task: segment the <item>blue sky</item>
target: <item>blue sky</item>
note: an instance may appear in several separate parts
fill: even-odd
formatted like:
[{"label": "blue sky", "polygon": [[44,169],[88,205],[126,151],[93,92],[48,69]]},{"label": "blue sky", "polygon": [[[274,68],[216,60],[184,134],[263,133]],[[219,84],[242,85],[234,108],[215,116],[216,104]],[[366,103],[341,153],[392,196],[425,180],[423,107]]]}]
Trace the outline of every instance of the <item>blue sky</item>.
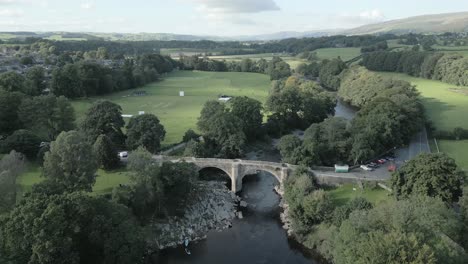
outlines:
[{"label": "blue sky", "polygon": [[302,31],[323,29],[346,28],[416,15],[468,11],[468,0],[361,0],[185,0],[24,0],[0,0],[0,31],[75,31],[98,32],[125,32],[129,33],[146,32],[158,32],[201,35],[216,35],[229,36],[272,33],[280,31]]}]

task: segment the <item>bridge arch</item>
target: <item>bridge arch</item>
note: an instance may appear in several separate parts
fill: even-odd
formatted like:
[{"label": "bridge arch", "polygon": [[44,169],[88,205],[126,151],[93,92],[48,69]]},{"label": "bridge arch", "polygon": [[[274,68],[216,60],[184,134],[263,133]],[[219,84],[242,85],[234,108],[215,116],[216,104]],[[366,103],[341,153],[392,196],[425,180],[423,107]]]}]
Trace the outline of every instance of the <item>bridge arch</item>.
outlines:
[{"label": "bridge arch", "polygon": [[275,170],[267,168],[262,168],[246,167],[248,168],[244,168],[242,172],[239,176],[239,181],[242,182],[243,178],[247,175],[256,174],[261,171],[267,172],[275,177],[278,182],[281,186],[282,182],[281,175],[281,169],[278,168],[277,171],[275,168]]},{"label": "bridge arch", "polygon": [[224,172],[231,180],[233,178],[229,169],[224,168],[223,166],[209,165],[202,165],[196,164],[197,168],[198,168],[198,172],[202,171],[204,169],[208,169],[212,168],[217,169]]}]

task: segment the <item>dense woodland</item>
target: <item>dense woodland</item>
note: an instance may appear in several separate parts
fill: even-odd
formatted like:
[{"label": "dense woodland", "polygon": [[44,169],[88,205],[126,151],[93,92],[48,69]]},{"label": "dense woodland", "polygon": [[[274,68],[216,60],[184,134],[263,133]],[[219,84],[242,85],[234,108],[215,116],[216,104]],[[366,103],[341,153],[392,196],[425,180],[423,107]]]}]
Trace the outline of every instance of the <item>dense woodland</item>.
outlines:
[{"label": "dense woodland", "polygon": [[437,52],[417,51],[404,51],[400,52],[390,51],[378,51],[380,52],[375,52],[364,54],[362,64],[364,66],[370,70],[377,71],[385,71],[406,73],[413,76],[436,80],[462,86],[468,86],[468,76],[467,72],[468,66],[468,58],[455,54],[445,54]]}]

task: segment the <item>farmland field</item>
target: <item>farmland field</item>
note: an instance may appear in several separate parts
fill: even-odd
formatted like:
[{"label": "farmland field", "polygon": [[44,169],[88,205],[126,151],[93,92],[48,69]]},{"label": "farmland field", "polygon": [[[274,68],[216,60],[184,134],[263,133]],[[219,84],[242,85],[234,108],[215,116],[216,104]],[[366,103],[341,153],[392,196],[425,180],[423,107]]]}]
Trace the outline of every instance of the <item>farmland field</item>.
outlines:
[{"label": "farmland field", "polygon": [[343,61],[347,61],[360,55],[361,54],[360,50],[362,49],[360,48],[321,48],[323,49],[318,49],[313,52],[316,52],[319,59],[330,59],[337,58],[339,55]]},{"label": "farmland field", "polygon": [[[456,127],[460,127],[468,129],[468,118],[466,117],[468,112],[468,95],[464,91],[468,92],[468,87],[461,87],[437,81],[413,77],[404,74],[396,73],[379,73],[385,76],[391,77],[408,81],[415,85],[421,94],[427,115],[434,125],[436,129],[443,130],[451,130]],[[440,151],[445,152],[455,159],[462,168],[468,169],[468,140],[462,141],[456,141],[444,140],[439,142]],[[449,89],[457,88],[457,92]]]},{"label": "farmland field", "polygon": [[288,63],[292,69],[294,69],[301,63],[306,62],[306,61],[298,58],[287,53],[261,53],[259,54],[255,54],[233,55],[212,56],[208,56],[212,59],[220,60],[233,61],[240,61],[247,58],[254,60],[264,59],[267,60],[271,60],[274,56],[281,57],[284,61]]},{"label": "farmland field", "polygon": [[[202,72],[178,71],[164,76],[164,80],[150,84],[135,90],[147,92],[146,96],[130,96],[134,90],[123,91],[104,96],[89,98],[91,99],[76,100],[72,102],[76,112],[78,120],[82,118],[85,112],[95,100],[104,99],[112,101],[120,105],[123,110],[123,114],[137,115],[139,111],[143,111],[154,114],[160,119],[166,130],[166,138],[162,145],[166,145],[180,142],[185,131],[191,128],[196,130],[196,122],[203,105],[206,101],[211,99],[216,100],[219,95],[244,96],[252,97],[262,102],[265,102],[270,86],[269,76],[261,74],[251,73],[217,72]],[[185,91],[185,97],[179,97],[179,91]]]},{"label": "farmland field", "polygon": [[437,129],[444,130],[450,130],[456,127],[462,127],[468,130],[468,120],[466,116],[468,112],[468,96],[463,93],[448,90],[452,88],[455,88],[468,91],[468,87],[458,87],[454,85],[442,82],[420,78],[412,77],[404,74],[396,73],[387,73],[381,72],[382,75],[408,81],[415,85],[420,92],[429,118],[431,119]]}]

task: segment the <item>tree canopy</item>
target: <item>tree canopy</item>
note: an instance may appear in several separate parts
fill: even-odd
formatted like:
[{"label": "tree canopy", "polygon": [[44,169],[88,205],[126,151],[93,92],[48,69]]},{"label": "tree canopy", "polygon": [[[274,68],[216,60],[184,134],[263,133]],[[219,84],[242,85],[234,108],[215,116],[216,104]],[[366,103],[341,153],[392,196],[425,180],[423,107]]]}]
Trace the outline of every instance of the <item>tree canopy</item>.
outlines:
[{"label": "tree canopy", "polygon": [[433,154],[422,154],[413,159],[408,162],[397,171],[392,174],[391,182],[393,191],[398,198],[404,198],[414,194],[440,198],[442,200],[448,203],[457,201],[462,194],[462,185],[464,178],[464,173],[458,167],[453,159],[442,153],[437,153]]},{"label": "tree canopy", "polygon": [[92,146],[80,132],[74,131],[70,131],[68,132],[62,132],[50,146],[50,151],[45,154],[43,169],[43,174],[46,179],[59,185],[65,191],[75,191],[79,190],[90,191],[95,182],[96,176],[97,164],[96,157],[93,151]]},{"label": "tree canopy", "polygon": [[143,114],[131,118],[127,126],[126,125],[127,135],[126,144],[130,150],[135,149],[140,146],[145,148],[152,153],[156,153],[160,150],[161,142],[164,138],[166,133],[164,127],[156,116],[151,114]]}]

